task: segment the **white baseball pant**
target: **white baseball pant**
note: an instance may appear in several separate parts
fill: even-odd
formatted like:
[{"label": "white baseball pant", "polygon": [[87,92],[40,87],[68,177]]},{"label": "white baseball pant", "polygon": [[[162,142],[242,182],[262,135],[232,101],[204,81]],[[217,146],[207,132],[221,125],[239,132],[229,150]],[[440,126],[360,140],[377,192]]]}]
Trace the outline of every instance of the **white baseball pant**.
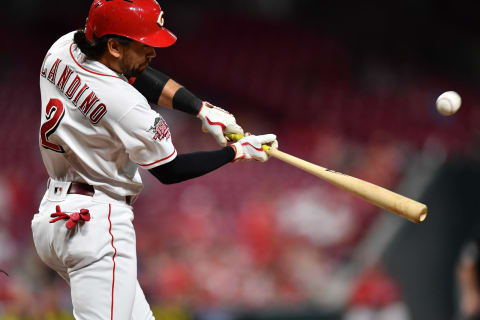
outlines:
[{"label": "white baseball pant", "polygon": [[[74,194],[66,194],[70,184],[51,180],[47,191],[41,203],[38,213],[34,215],[32,222],[33,238],[37,252],[43,262],[62,276],[70,285],[74,316],[78,320],[135,320],[154,319],[153,315],[137,280],[136,240],[134,228],[132,207],[122,199],[116,199],[96,190],[93,196]],[[66,228],[66,219],[50,223],[52,219],[51,214],[56,212],[56,205],[60,206],[61,211],[69,213],[78,212],[82,209],[89,209],[90,221],[79,221],[71,230]]]}]

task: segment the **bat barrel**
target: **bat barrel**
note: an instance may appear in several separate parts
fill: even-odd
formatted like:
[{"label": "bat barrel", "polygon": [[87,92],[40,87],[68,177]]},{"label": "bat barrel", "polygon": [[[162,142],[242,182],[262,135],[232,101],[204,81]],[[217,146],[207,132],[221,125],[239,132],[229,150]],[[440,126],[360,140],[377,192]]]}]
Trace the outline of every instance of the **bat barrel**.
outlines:
[{"label": "bat barrel", "polygon": [[[406,219],[415,223],[421,223],[427,218],[427,206],[421,203],[366,181],[327,169],[278,150],[264,145],[263,148],[266,153],[280,160],[327,181],[346,191],[356,195],[370,203],[386,210],[394,213]],[[244,137],[241,135],[231,134],[227,137],[232,141],[237,141]]]},{"label": "bat barrel", "polygon": [[379,186],[366,181],[324,168],[293,156],[274,148],[270,148],[266,151],[270,155],[280,160],[327,181],[348,192],[354,194],[372,204],[394,213],[410,221],[417,223],[423,222],[427,216],[427,206],[412,199],[408,198]]},{"label": "bat barrel", "polygon": [[426,218],[428,213],[428,209],[426,205],[413,200],[408,198],[406,199],[410,201],[413,203],[408,204],[409,208],[404,210],[400,210],[397,214],[411,221],[416,223],[420,223],[424,221]]}]

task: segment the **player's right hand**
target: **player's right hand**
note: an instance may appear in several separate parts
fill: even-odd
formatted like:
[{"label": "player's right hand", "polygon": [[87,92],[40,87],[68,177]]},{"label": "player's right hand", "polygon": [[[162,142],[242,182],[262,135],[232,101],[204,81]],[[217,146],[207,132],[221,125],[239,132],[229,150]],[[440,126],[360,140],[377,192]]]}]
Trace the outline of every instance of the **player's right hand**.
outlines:
[{"label": "player's right hand", "polygon": [[243,160],[254,160],[262,162],[266,162],[269,158],[268,154],[263,150],[262,145],[267,145],[278,149],[278,143],[276,139],[276,135],[273,134],[259,135],[260,136],[250,135],[247,133],[245,137],[240,140],[232,145],[234,148],[236,153],[234,161]]},{"label": "player's right hand", "polygon": [[202,121],[202,128],[204,132],[208,132],[213,135],[216,140],[220,145],[225,146],[227,145],[227,140],[224,135],[231,134],[239,134],[243,135],[244,131],[236,122],[235,117],[230,113],[225,110],[212,105],[207,102],[203,102],[202,107],[197,117]]}]

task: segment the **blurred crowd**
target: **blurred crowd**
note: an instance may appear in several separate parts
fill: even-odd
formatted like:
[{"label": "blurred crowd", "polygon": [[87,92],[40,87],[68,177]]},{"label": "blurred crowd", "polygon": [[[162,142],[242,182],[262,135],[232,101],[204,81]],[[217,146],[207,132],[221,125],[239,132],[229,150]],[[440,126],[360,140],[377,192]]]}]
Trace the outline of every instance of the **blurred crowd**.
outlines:
[{"label": "blurred crowd", "polygon": [[[139,279],[158,319],[190,319],[193,314],[205,319],[230,319],[238,311],[309,307],[347,311],[348,319],[361,319],[347,310],[392,308],[384,319],[407,319],[398,286],[377,266],[360,274],[342,295],[332,294],[332,275],[348,263],[358,244],[378,217],[379,210],[363,201],[279,161],[273,160],[266,164],[252,163],[232,164],[204,177],[173,186],[163,186],[146,172],[142,172],[145,188],[135,205],[135,226],[137,234]],[[360,67],[352,64],[352,54],[341,40],[305,27],[294,28],[285,23],[232,16],[211,15],[170,49],[160,50],[154,65],[211,102],[232,111],[246,131],[277,134],[281,149],[312,162],[393,189],[399,185],[412,159],[426,152],[443,152],[444,156],[467,149],[476,134],[474,126],[480,119],[480,96],[467,87],[422,73],[413,65],[401,68],[372,58]],[[38,151],[39,90],[37,86],[39,68],[45,52],[34,45],[46,39],[34,39],[33,43],[15,42],[19,55],[3,53],[14,62],[0,76],[1,100],[0,134],[3,138],[0,172],[0,266],[9,276],[0,273],[0,319],[69,319],[71,310],[68,286],[38,260],[31,237],[30,221],[45,190],[47,177]],[[180,153],[212,148],[214,141],[201,133],[198,121],[168,110],[157,109],[167,120],[176,146]],[[436,113],[434,103],[437,95],[453,86],[461,93],[467,107],[454,117],[446,118]],[[13,41],[19,37],[14,33],[6,38]]]}]

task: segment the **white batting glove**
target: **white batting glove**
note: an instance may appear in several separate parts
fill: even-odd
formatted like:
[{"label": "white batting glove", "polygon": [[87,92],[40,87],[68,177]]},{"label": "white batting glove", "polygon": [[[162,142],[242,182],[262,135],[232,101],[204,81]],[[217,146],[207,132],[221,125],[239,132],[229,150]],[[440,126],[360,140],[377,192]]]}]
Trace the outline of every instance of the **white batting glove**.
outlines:
[{"label": "white batting glove", "polygon": [[217,142],[222,146],[227,146],[227,141],[224,135],[231,134],[239,134],[243,135],[244,131],[236,122],[235,117],[227,111],[212,105],[207,102],[203,102],[201,110],[197,116],[202,122],[202,128],[204,132],[208,132],[213,135]]},{"label": "white batting glove", "polygon": [[276,135],[272,134],[260,135],[261,136],[249,135],[247,134],[244,138],[233,144],[236,153],[234,161],[243,160],[254,160],[262,162],[266,162],[269,158],[268,154],[263,150],[262,145],[268,145],[275,148],[278,148],[278,143],[276,139]]}]

